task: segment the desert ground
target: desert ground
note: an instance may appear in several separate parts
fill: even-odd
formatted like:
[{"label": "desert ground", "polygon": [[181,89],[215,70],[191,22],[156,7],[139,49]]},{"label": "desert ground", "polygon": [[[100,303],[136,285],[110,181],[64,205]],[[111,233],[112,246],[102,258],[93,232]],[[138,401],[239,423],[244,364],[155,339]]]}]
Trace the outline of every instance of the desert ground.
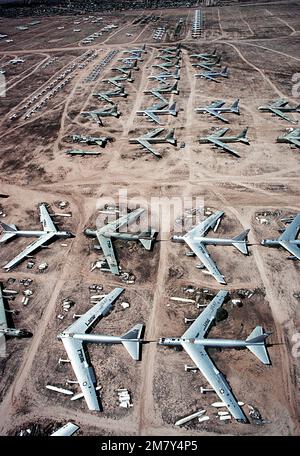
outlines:
[{"label": "desert ground", "polygon": [[[203,8],[204,28],[200,38],[191,37],[194,9],[139,10],[112,14],[98,14],[98,23],[87,15],[40,18],[40,23],[22,31],[15,27],[28,24],[35,18],[12,19],[0,18],[0,33],[8,35],[12,42],[0,41],[0,68],[5,70],[6,96],[0,98],[0,220],[23,229],[40,229],[38,204],[46,201],[51,213],[69,212],[71,216],[54,218],[60,228],[75,233],[74,238],[56,242],[34,254],[35,266],[28,270],[26,260],[7,273],[1,268],[30,242],[24,237],[0,246],[1,266],[0,277],[3,287],[19,291],[8,307],[20,312],[12,316],[14,326],[32,331],[33,337],[24,339],[11,338],[6,340],[7,356],[0,360],[0,435],[14,435],[36,423],[48,431],[71,420],[80,426],[79,435],[299,435],[299,397],[300,367],[293,348],[299,329],[300,264],[289,260],[287,251],[263,247],[260,240],[278,238],[278,229],[286,227],[280,219],[300,212],[299,149],[275,141],[292,124],[257,110],[259,106],[277,98],[286,98],[293,106],[299,103],[299,1],[264,4]],[[232,247],[213,247],[207,248],[228,282],[223,286],[196,267],[196,259],[185,255],[188,246],[171,242],[171,236],[181,228],[175,221],[169,230],[157,219],[158,235],[152,251],[148,252],[140,244],[118,241],[114,243],[122,271],[134,276],[133,283],[125,283],[124,276],[116,276],[91,267],[102,254],[93,248],[94,240],[84,236],[83,230],[103,223],[108,219],[99,212],[107,204],[119,204],[120,191],[131,209],[137,205],[152,212],[155,198],[166,203],[178,199],[203,201],[204,212],[172,214],[173,220],[183,215],[188,228],[200,221],[205,213],[221,209],[225,215],[215,236],[234,236],[249,228],[250,256],[244,256]],[[211,329],[210,337],[246,338],[257,324],[273,334],[268,339],[271,366],[264,366],[249,350],[208,350],[215,364],[226,377],[236,398],[245,403],[244,412],[249,417],[248,404],[256,407],[268,423],[261,425],[219,421],[211,404],[219,398],[214,393],[200,394],[200,386],[209,386],[200,372],[185,372],[184,365],[193,363],[186,353],[157,345],[155,341],[164,336],[180,337],[187,328],[183,318],[196,318],[201,311],[194,304],[169,300],[173,296],[208,302],[221,289],[229,290],[230,299],[223,305],[229,316]],[[104,294],[119,286],[126,288],[110,314],[99,322],[93,332],[120,336],[137,323],[145,323],[145,341],[140,362],[134,362],[122,346],[89,345],[88,351],[101,391],[102,412],[89,412],[84,400],[70,401],[69,397],[44,388],[49,384],[79,392],[77,384],[66,385],[67,380],[76,380],[71,365],[57,363],[67,355],[57,335],[73,322],[73,313],[82,314],[90,308],[90,287],[94,284],[102,285]],[[160,49],[181,44],[179,94],[168,97],[178,108],[178,116],[163,116],[164,128],[174,130],[178,145],[160,144],[154,146],[162,155],[161,159],[128,141],[156,127],[145,118],[135,114],[155,101],[143,92],[157,85],[147,77],[160,70],[152,68]],[[125,51],[145,45],[146,51],[137,71],[132,71],[133,82],[123,82],[129,97],[114,99],[121,114],[119,118],[105,117],[102,126],[79,113],[105,106],[92,93],[116,88],[102,81],[118,74],[112,71]],[[194,109],[218,99],[240,101],[240,116],[228,115],[230,132],[237,134],[247,126],[250,145],[237,143],[238,158],[198,142],[198,138],[226,125],[206,114],[197,114]],[[229,76],[219,84],[194,77],[196,72],[189,54],[214,51],[222,56],[221,66],[228,66]],[[42,90],[68,69],[69,81],[28,118],[25,113],[48,93]],[[70,143],[69,136],[75,134],[112,137],[105,147]],[[195,420],[181,427],[173,425],[178,419],[204,407],[211,419],[202,423]],[[116,388],[127,388],[131,393],[133,408],[121,409],[117,401]],[[93,81],[87,79],[92,69],[112,51],[118,51]],[[100,151],[100,156],[69,156],[64,152],[70,148]],[[26,307],[21,301],[25,287],[19,281],[27,278],[34,280],[29,287],[33,292]],[[109,24],[117,26],[86,45],[81,41]],[[64,298],[71,298],[75,304],[68,313],[61,310]],[[160,26],[167,29],[160,42],[154,39],[154,33]],[[25,61],[14,66],[8,62],[15,57]],[[45,262],[49,265],[44,272],[39,272],[38,265]],[[240,299],[242,306],[232,306],[232,299]],[[127,310],[120,307],[123,300],[131,305]],[[63,211],[59,205],[61,201],[68,203]],[[29,100],[35,96],[34,104],[28,106]],[[175,34],[180,18],[182,26]]]}]

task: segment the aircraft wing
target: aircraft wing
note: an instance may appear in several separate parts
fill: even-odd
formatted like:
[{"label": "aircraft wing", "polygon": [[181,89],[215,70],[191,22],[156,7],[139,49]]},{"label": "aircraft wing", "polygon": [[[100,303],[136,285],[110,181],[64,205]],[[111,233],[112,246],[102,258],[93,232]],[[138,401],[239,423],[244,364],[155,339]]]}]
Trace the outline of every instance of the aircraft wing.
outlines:
[{"label": "aircraft wing", "polygon": [[80,427],[71,422],[68,422],[67,424],[60,428],[56,431],[51,434],[51,436],[70,436],[74,434],[79,428]]},{"label": "aircraft wing", "polygon": [[193,339],[204,338],[210,327],[215,318],[218,309],[222,307],[224,300],[228,294],[228,291],[224,290],[220,290],[210,303],[202,312],[198,317],[191,325],[183,335],[181,339]]},{"label": "aircraft wing", "polygon": [[164,127],[160,127],[155,129],[147,133],[143,136],[143,139],[147,139],[152,138],[158,136],[163,130],[164,132]]},{"label": "aircraft wing", "polygon": [[298,147],[300,147],[300,141],[298,139],[291,137],[287,138],[289,139],[289,143],[290,142]]},{"label": "aircraft wing", "polygon": [[114,249],[111,238],[109,237],[104,236],[97,231],[97,236],[99,243],[104,255],[110,269],[111,273],[115,275],[119,275],[119,269],[117,261],[115,256]]},{"label": "aircraft wing", "polygon": [[62,340],[69,359],[77,379],[89,409],[94,410],[100,411],[100,408],[95,388],[96,380],[93,368],[89,364],[87,360],[86,355],[83,348],[83,344],[81,340],[75,339],[71,337],[62,337]]},{"label": "aircraft wing", "polygon": [[[159,153],[153,148],[149,142],[144,139],[138,139],[138,142],[145,148],[150,152],[156,156],[161,158],[162,157],[160,153]],[[163,128],[159,130],[164,130],[164,128]]]},{"label": "aircraft wing", "polygon": [[64,334],[85,333],[99,318],[107,315],[112,308],[114,302],[123,292],[125,288],[116,288],[108,294],[90,309],[83,315],[79,318],[64,331]]},{"label": "aircraft wing", "polygon": [[211,258],[204,245],[188,237],[184,236],[184,238],[186,242],[200,260],[201,262],[208,270],[219,283],[224,284],[226,283],[224,276],[221,274],[213,260]]},{"label": "aircraft wing", "polygon": [[269,105],[272,107],[277,108],[285,106],[288,104],[288,101],[284,99],[278,99],[274,101]]},{"label": "aircraft wing", "polygon": [[53,222],[45,205],[43,204],[42,203],[39,207],[40,211],[40,220],[43,226],[44,231],[53,232],[57,232],[57,230]]},{"label": "aircraft wing", "polygon": [[204,77],[206,79],[213,81],[217,83],[220,83],[220,81],[212,76],[209,76],[211,75],[205,73],[202,73],[201,72],[200,77]]},{"label": "aircraft wing", "polygon": [[293,117],[288,116],[279,109],[278,109],[271,107],[270,106],[270,111],[277,115],[278,116],[284,119],[285,120],[295,123],[297,122],[292,118]]},{"label": "aircraft wing", "polygon": [[283,247],[287,250],[294,256],[299,260],[300,260],[300,248],[295,244],[293,244],[287,241],[281,241],[280,244]]},{"label": "aircraft wing", "polygon": [[138,218],[144,211],[144,209],[143,208],[139,208],[121,217],[114,221],[109,223],[101,228],[97,230],[97,233],[108,232],[114,232],[125,225],[128,225]]},{"label": "aircraft wing", "polygon": [[221,141],[217,139],[213,136],[209,136],[211,137],[208,137],[209,141],[216,145],[217,146],[228,152],[232,155],[236,157],[240,158],[240,154],[239,156],[235,151],[235,150],[228,146],[224,143]]},{"label": "aircraft wing", "polygon": [[300,229],[300,213],[298,213],[295,217],[294,219],[289,225],[278,239],[278,241],[289,241],[294,240],[296,239]]},{"label": "aircraft wing", "polygon": [[[1,285],[0,286],[0,329],[7,329],[7,322],[6,315],[5,311]],[[0,333],[0,358],[5,357],[6,353],[6,341],[4,333]]]},{"label": "aircraft wing", "polygon": [[247,418],[245,417],[244,413],[238,404],[237,401],[231,391],[231,389],[223,374],[217,369],[203,347],[195,344],[183,341],[181,343],[183,347],[195,364],[200,370],[203,375],[214,389],[216,393],[224,403],[234,418],[240,421],[247,422]]},{"label": "aircraft wing", "polygon": [[55,233],[51,232],[41,236],[36,240],[27,246],[23,251],[4,266],[4,269],[8,271],[9,270],[18,264],[29,255],[31,254],[43,245],[50,241],[51,239],[55,237]]},{"label": "aircraft wing", "polygon": [[228,120],[221,115],[219,111],[216,110],[209,107],[205,109],[207,110],[206,111],[210,114],[226,123],[228,123]]},{"label": "aircraft wing", "polygon": [[159,117],[155,115],[152,111],[145,110],[144,113],[147,116],[156,123],[162,125],[162,124]]},{"label": "aircraft wing", "polygon": [[223,100],[217,100],[213,102],[208,106],[207,107],[207,108],[212,109],[214,109],[222,107],[225,103]]},{"label": "aircraft wing", "polygon": [[184,237],[189,237],[187,238],[193,239],[199,237],[204,236],[208,230],[215,227],[219,219],[224,215],[224,211],[216,211],[216,212],[208,217],[202,222],[194,228],[187,233]]}]

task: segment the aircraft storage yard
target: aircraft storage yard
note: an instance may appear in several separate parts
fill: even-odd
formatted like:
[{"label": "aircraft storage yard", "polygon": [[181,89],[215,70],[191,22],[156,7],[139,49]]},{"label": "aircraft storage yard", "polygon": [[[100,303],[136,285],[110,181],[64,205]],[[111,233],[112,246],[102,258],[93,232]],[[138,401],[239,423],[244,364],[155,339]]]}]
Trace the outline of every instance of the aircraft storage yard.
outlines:
[{"label": "aircraft storage yard", "polygon": [[156,9],[9,18],[0,16],[0,82],[5,81],[5,94],[0,97],[0,429],[0,435],[68,435],[141,436],[299,435],[299,396],[300,240],[299,132],[300,108],[299,1],[240,4],[225,5]]}]

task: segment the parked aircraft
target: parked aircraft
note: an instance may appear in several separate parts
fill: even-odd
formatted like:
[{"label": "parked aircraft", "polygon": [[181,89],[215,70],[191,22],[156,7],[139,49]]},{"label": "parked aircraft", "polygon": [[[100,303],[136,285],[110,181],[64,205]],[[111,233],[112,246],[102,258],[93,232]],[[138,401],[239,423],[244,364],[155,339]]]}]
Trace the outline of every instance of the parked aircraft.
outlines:
[{"label": "parked aircraft", "polygon": [[288,251],[292,255],[291,259],[296,259],[300,260],[300,239],[296,239],[299,233],[300,227],[300,213],[298,213],[293,220],[289,225],[284,231],[278,239],[274,240],[266,239],[262,240],[261,244],[268,247],[282,247]]},{"label": "parked aircraft", "polygon": [[171,143],[169,144],[176,145],[177,140],[174,137],[174,129],[167,132],[165,136],[157,136],[165,130],[164,128],[158,128],[153,130],[138,138],[129,139],[129,144],[140,144],[144,148],[145,148],[150,152],[161,159],[162,155],[155,150],[152,146],[152,144]]},{"label": "parked aircraft", "polygon": [[235,136],[224,136],[228,130],[228,128],[219,129],[214,132],[206,137],[199,138],[200,144],[204,144],[211,143],[220,148],[239,158],[241,157],[233,149],[226,145],[228,143],[237,142],[241,142],[248,145],[250,144],[247,137],[247,133],[248,127],[239,134]]},{"label": "parked aircraft", "polygon": [[282,136],[278,137],[276,141],[279,143],[289,143],[296,146],[296,147],[300,147],[300,128],[296,128],[298,129],[293,129],[287,133]]},{"label": "parked aircraft", "polygon": [[100,247],[104,255],[111,273],[118,276],[120,273],[118,263],[114,251],[112,239],[119,239],[127,241],[140,241],[146,250],[151,250],[154,242],[156,231],[150,227],[146,232],[136,233],[124,232],[120,232],[119,229],[132,223],[139,218],[144,211],[145,210],[141,208],[135,210],[104,226],[95,230],[87,229],[83,232],[87,236],[97,238]]},{"label": "parked aircraft", "polygon": [[225,246],[232,245],[245,255],[248,255],[247,237],[250,230],[245,231],[231,239],[223,238],[206,237],[207,232],[211,229],[217,229],[221,218],[224,214],[224,211],[217,211],[183,236],[174,235],[171,241],[178,242],[185,242],[200,260],[204,267],[208,269],[208,270],[217,281],[222,284],[226,284],[225,278],[220,272],[206,249],[206,245],[221,245]]},{"label": "parked aircraft", "polygon": [[123,51],[123,53],[135,54],[136,53],[147,53],[146,47],[145,43],[142,48],[139,48],[131,49]]},{"label": "parked aircraft", "polygon": [[5,309],[2,289],[2,285],[0,282],[0,358],[6,356],[6,337],[29,337],[33,334],[24,329],[20,329],[10,328],[8,326],[6,315],[7,309]]},{"label": "parked aircraft", "polygon": [[215,347],[218,348],[222,347],[227,348],[247,348],[264,364],[269,365],[270,361],[266,346],[266,339],[272,333],[264,332],[262,326],[257,326],[245,340],[219,339],[215,338],[207,339],[205,337],[216,318],[218,310],[223,306],[224,301],[229,291],[221,290],[180,338],[168,338],[164,337],[158,340],[159,345],[175,347],[180,346],[186,351],[202,374],[210,384],[235,419],[239,422],[246,423],[248,421],[244,413],[233,394],[230,386],[225,377],[215,366],[205,348]]},{"label": "parked aircraft", "polygon": [[107,136],[100,137],[96,137],[79,135],[70,135],[70,139],[71,139],[75,142],[80,143],[84,143],[90,145],[96,145],[104,147],[107,143],[107,142],[112,140],[112,138]]},{"label": "parked aircraft", "polygon": [[169,69],[167,68],[172,68],[177,67],[175,68],[180,68],[180,63],[179,59],[175,62],[169,62],[158,64],[151,65],[151,67],[155,68],[159,68],[163,70],[163,71],[167,71]]},{"label": "parked aircraft", "polygon": [[38,249],[57,239],[61,239],[75,237],[71,232],[57,230],[49,214],[45,202],[39,205],[40,215],[40,220],[43,226],[43,231],[23,230],[18,230],[15,224],[6,224],[0,221],[0,225],[4,231],[0,236],[0,244],[1,244],[16,237],[38,237],[38,239],[29,245],[18,255],[3,267],[7,271],[9,271]]},{"label": "parked aircraft", "polygon": [[223,106],[225,105],[225,101],[221,100],[217,100],[213,102],[209,105],[201,108],[197,108],[194,110],[198,113],[207,113],[221,120],[226,123],[228,123],[228,120],[221,115],[221,113],[229,113],[240,114],[239,109],[239,101],[238,99],[233,102],[231,106],[227,107]]},{"label": "parked aircraft", "polygon": [[67,424],[61,427],[51,434],[50,436],[70,436],[74,434],[78,429],[81,429],[77,425],[71,422],[68,422]]},{"label": "parked aircraft", "polygon": [[111,116],[116,117],[118,118],[121,114],[118,110],[117,105],[111,106],[113,107],[105,106],[104,108],[96,110],[90,111],[84,111],[80,114],[84,117],[91,117],[97,124],[102,125],[103,125],[103,123],[101,118],[103,117],[107,117]]},{"label": "parked aircraft", "polygon": [[140,360],[141,335],[144,324],[138,324],[121,336],[108,336],[100,334],[87,334],[87,331],[93,327],[99,319],[107,315],[112,308],[114,303],[124,290],[123,288],[116,288],[90,309],[74,323],[56,337],[62,340],[69,359],[89,409],[92,410],[100,411],[100,405],[97,397],[95,385],[96,385],[96,379],[94,371],[87,358],[84,348],[84,344],[88,343],[107,344],[122,344],[134,360]]},{"label": "parked aircraft", "polygon": [[219,56],[216,53],[216,49],[213,49],[215,50],[211,53],[192,54],[191,53],[190,58],[195,58],[205,60],[211,60],[212,58],[216,58]]},{"label": "parked aircraft", "polygon": [[176,79],[180,79],[179,69],[177,68],[174,72],[174,73],[169,72],[159,73],[161,74],[152,75],[148,76],[148,79],[154,80],[158,80],[164,82],[165,79],[169,79],[171,78]]},{"label": "parked aircraft", "polygon": [[100,100],[102,100],[114,105],[115,104],[111,99],[111,98],[116,97],[127,97],[128,94],[125,92],[125,88],[123,87],[121,87],[113,91],[109,91],[93,93],[92,95]]},{"label": "parked aircraft", "polygon": [[196,72],[195,77],[199,77],[207,79],[218,83],[220,82],[217,78],[219,77],[223,77],[228,78],[228,72],[227,67],[223,67],[225,68],[220,71],[213,70],[204,71],[201,73],[197,73]]},{"label": "parked aircraft", "polygon": [[118,87],[119,88],[121,88],[120,82],[126,81],[128,82],[132,82],[135,80],[131,78],[131,72],[129,72],[125,75],[127,76],[119,76],[111,77],[107,79],[104,79],[103,82],[106,82],[114,85]]},{"label": "parked aircraft", "polygon": [[160,120],[159,115],[168,115],[177,116],[176,105],[176,103],[174,103],[169,107],[167,108],[165,107],[169,105],[165,102],[161,102],[161,103],[153,105],[148,108],[144,110],[137,111],[136,114],[139,116],[147,116],[149,117],[151,121],[153,121],[158,124],[163,125]]},{"label": "parked aircraft", "polygon": [[257,109],[263,112],[271,112],[273,116],[277,116],[292,123],[297,123],[297,121],[290,116],[288,116],[284,113],[295,112],[300,112],[300,105],[298,105],[294,107],[289,106],[288,104],[288,100],[284,99],[279,99],[272,101],[270,104],[266,106],[261,106]]},{"label": "parked aircraft", "polygon": [[80,149],[69,149],[65,151],[65,154],[70,155],[91,156],[100,155],[101,155],[101,152],[92,151],[88,151]]}]

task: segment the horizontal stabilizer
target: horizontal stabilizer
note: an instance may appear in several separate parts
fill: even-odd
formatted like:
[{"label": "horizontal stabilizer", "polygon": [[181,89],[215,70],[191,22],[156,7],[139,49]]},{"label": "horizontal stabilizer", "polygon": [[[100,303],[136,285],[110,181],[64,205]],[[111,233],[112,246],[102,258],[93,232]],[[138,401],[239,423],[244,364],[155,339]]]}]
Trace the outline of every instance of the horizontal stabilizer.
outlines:
[{"label": "horizontal stabilizer", "polygon": [[3,243],[16,236],[17,227],[13,224],[9,225],[10,224],[5,224],[4,222],[0,222],[0,226],[2,227],[3,231],[2,235],[0,237],[0,243]]},{"label": "horizontal stabilizer", "polygon": [[140,358],[140,341],[141,335],[143,328],[144,324],[137,324],[135,326],[122,336],[122,343],[130,355],[134,360],[139,360]]},{"label": "horizontal stabilizer", "polygon": [[265,344],[265,342],[266,338],[272,333],[264,333],[262,328],[261,326],[257,326],[252,332],[246,340],[247,343],[248,341],[247,348],[264,364],[271,364],[267,350]]},{"label": "horizontal stabilizer", "polygon": [[250,254],[249,253],[247,244],[248,240],[248,234],[250,230],[250,229],[243,231],[242,233],[232,239],[237,242],[233,242],[232,245],[236,248],[242,253],[246,255]]},{"label": "horizontal stabilizer", "polygon": [[153,229],[151,229],[151,231],[146,233],[142,233],[141,236],[145,235],[145,237],[140,237],[139,240],[146,250],[151,250],[153,245],[154,237],[156,233],[157,232]]}]

